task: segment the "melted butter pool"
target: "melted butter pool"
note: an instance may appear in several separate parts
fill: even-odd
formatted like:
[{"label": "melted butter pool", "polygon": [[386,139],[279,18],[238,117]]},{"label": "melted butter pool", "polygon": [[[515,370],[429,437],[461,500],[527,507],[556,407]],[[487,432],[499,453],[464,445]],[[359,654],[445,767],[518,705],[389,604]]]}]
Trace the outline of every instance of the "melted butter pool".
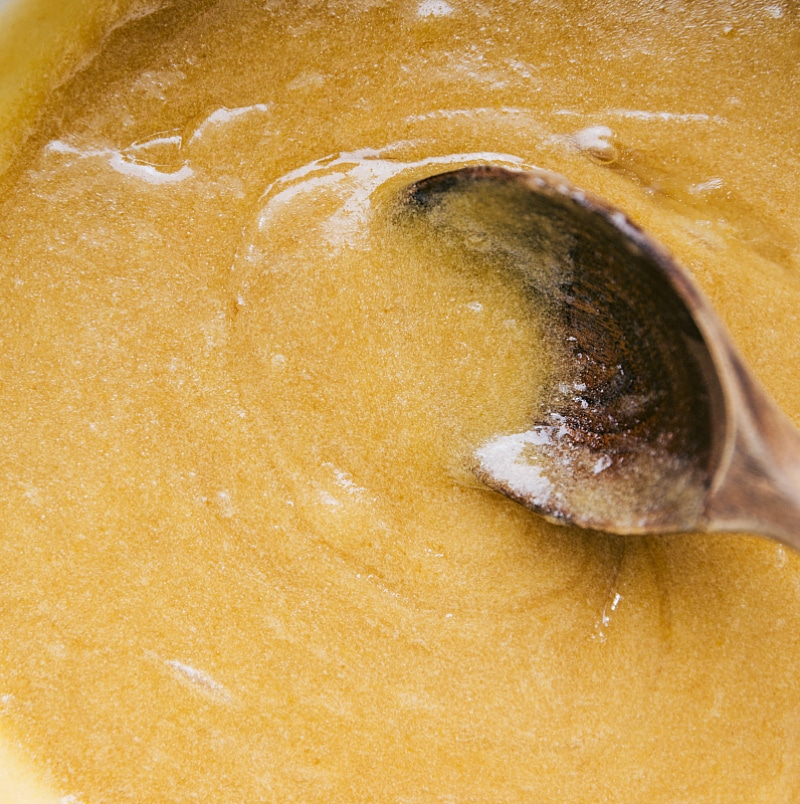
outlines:
[{"label": "melted butter pool", "polygon": [[392,225],[391,208],[401,187],[431,173],[482,162],[552,169],[619,206],[662,241],[694,272],[766,385],[796,422],[800,232],[796,218],[798,21],[793,7],[772,2],[647,10],[633,3],[565,8],[559,4],[330,2],[308,6],[230,1],[165,3],[109,34],[99,55],[52,95],[39,124],[4,176],[0,215],[0,479],[3,645],[0,655],[0,733],[58,801],[487,801],[786,802],[800,796],[799,561],[781,547],[748,537],[615,538],[552,526],[476,484],[466,467],[474,449],[497,433],[523,432],[553,357],[540,321],[507,275],[472,271]]}]

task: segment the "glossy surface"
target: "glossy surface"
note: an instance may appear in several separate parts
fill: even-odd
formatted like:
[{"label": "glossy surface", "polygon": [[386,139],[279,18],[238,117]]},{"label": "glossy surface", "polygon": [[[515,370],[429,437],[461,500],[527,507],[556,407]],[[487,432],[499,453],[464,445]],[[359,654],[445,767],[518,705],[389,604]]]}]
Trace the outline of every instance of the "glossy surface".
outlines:
[{"label": "glossy surface", "polygon": [[790,4],[706,4],[701,8],[586,5],[339,2],[309,6],[231,1],[172,5],[114,31],[98,58],[52,99],[44,122],[6,175],[0,211],[0,463],[2,648],[0,655],[1,730],[64,798],[85,802],[227,800],[231,801],[786,802],[800,796],[800,560],[783,548],[749,537],[613,537],[555,527],[473,483],[465,466],[478,443],[524,426],[552,356],[536,316],[509,278],[430,258],[424,240],[399,239],[388,215],[401,187],[430,173],[480,162],[553,169],[625,210],[691,268],[767,387],[796,422],[800,417],[797,321],[800,297],[800,230],[796,216],[798,20]]}]

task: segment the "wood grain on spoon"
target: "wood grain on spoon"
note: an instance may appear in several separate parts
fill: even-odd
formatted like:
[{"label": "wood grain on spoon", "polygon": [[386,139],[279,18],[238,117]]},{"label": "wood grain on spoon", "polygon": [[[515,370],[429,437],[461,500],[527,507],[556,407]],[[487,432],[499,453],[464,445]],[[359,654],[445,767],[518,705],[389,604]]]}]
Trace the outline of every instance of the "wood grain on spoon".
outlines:
[{"label": "wood grain on spoon", "polygon": [[746,368],[715,312],[683,268],[659,245],[618,210],[553,174],[482,166],[431,176],[408,187],[399,221],[423,223],[428,234],[449,248],[518,274],[525,291],[542,308],[555,344],[565,351],[565,358],[527,432],[502,434],[476,449],[474,472],[484,483],[555,521],[619,533],[641,533],[703,530],[750,531],[773,537],[800,549],[800,435]]}]

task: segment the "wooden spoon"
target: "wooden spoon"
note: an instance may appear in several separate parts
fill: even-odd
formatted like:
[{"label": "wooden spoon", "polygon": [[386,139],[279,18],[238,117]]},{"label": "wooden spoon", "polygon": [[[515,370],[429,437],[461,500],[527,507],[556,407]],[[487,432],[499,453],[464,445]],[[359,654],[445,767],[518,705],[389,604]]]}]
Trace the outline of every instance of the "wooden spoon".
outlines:
[{"label": "wooden spoon", "polygon": [[800,549],[800,435],[747,369],[718,317],[692,280],[673,258],[618,210],[552,174],[482,166],[431,176],[408,187],[402,203],[403,218],[423,223],[438,241],[463,250],[464,258],[489,260],[517,274],[527,294],[543,312],[555,347],[564,357],[527,432],[500,435],[476,449],[473,471],[487,485],[554,521],[617,533],[708,531],[758,532]]}]

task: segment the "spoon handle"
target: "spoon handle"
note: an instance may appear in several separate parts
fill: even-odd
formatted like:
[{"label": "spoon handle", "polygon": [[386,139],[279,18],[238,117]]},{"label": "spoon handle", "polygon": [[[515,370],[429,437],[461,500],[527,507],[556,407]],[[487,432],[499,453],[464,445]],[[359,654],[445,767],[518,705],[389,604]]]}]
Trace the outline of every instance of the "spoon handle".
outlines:
[{"label": "spoon handle", "polygon": [[735,428],[734,437],[729,440],[730,447],[717,474],[708,499],[706,512],[709,530],[754,532],[774,538],[800,551],[800,433],[744,367],[738,355],[729,353],[724,379],[728,384],[732,406],[731,426]]}]

